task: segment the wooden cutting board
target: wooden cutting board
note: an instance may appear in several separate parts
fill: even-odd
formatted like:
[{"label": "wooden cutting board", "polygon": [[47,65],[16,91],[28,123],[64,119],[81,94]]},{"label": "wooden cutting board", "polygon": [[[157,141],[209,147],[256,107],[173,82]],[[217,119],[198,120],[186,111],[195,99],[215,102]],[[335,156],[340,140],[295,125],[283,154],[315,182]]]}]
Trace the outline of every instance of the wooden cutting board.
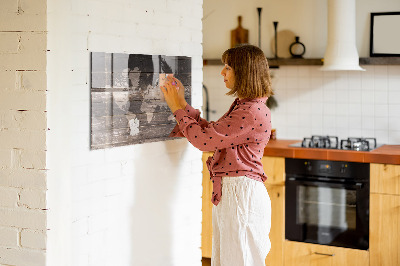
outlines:
[{"label": "wooden cutting board", "polygon": [[235,47],[239,44],[249,43],[248,42],[249,31],[243,28],[241,24],[242,18],[241,16],[238,16],[238,27],[235,29],[231,31],[231,48]]}]

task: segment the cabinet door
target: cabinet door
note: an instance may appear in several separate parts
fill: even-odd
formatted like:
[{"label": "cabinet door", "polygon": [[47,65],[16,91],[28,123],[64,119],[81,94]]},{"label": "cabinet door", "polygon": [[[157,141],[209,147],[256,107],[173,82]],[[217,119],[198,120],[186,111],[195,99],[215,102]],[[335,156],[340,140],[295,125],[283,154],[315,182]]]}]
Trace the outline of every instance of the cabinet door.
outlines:
[{"label": "cabinet door", "polygon": [[389,266],[400,265],[400,196],[393,195],[371,194],[370,199],[370,254],[371,266]]},{"label": "cabinet door", "polygon": [[202,241],[201,239],[202,245],[202,257],[211,258],[212,250],[212,204],[211,200],[212,192],[212,184],[210,181],[210,175],[207,167],[206,162],[209,156],[213,156],[211,152],[205,152],[202,157],[203,165],[203,179],[202,184],[203,188],[202,197]]},{"label": "cabinet door", "polygon": [[380,193],[396,195],[400,195],[400,165],[380,164],[370,164],[370,189],[371,193]]},{"label": "cabinet door", "polygon": [[285,261],[284,265],[287,266],[365,266],[369,265],[369,255],[368,251],[344,248],[320,245],[297,242],[289,241],[285,241]]},{"label": "cabinet door", "polygon": [[263,168],[268,178],[267,179],[265,183],[267,184],[280,185],[284,185],[285,183],[285,158],[281,157],[276,157],[264,156],[262,159]]},{"label": "cabinet door", "polygon": [[284,224],[285,226],[284,219],[285,215],[284,208],[285,203],[284,186],[277,186],[265,184],[271,201],[271,205],[272,209],[271,214],[271,230],[269,236],[271,243],[271,249],[266,258],[266,266],[276,266],[283,265],[284,236],[285,231]]}]

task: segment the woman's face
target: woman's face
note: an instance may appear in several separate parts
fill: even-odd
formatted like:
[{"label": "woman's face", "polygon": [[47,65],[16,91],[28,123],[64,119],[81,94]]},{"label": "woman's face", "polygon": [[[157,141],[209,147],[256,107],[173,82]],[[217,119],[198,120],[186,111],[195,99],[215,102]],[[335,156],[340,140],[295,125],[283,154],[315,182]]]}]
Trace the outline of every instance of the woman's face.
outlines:
[{"label": "woman's face", "polygon": [[223,76],[225,85],[227,88],[232,89],[234,88],[235,81],[235,77],[233,69],[228,65],[226,63],[223,69],[222,68],[221,75]]}]

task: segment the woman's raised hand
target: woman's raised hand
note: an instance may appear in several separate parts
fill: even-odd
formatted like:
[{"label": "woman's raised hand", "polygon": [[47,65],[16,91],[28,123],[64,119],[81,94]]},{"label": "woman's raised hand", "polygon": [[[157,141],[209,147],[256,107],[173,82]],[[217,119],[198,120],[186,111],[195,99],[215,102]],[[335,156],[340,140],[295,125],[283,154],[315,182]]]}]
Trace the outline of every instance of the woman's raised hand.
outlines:
[{"label": "woman's raised hand", "polygon": [[170,76],[169,75],[166,79],[165,83],[162,87],[161,85],[160,88],[164,95],[165,100],[173,113],[177,110],[185,108],[186,104],[187,104],[184,97],[184,88],[181,82],[177,79]]}]

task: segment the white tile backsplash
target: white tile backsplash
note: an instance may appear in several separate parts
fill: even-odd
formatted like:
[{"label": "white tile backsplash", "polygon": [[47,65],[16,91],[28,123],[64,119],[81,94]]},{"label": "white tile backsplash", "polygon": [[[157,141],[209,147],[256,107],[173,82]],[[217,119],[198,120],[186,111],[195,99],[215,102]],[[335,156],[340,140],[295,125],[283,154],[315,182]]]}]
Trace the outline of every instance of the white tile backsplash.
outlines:
[{"label": "white tile backsplash", "polygon": [[[273,77],[272,84],[278,104],[278,108],[272,110],[272,127],[277,129],[277,137],[281,139],[299,139],[313,135],[336,135],[340,138],[355,137],[376,137],[379,143],[394,144],[400,144],[400,66],[384,65],[364,65],[365,71],[320,71],[320,66],[282,66],[278,69],[271,69]],[[213,70],[214,66],[205,66],[204,71],[204,82],[209,88],[212,95],[221,95],[217,98],[210,96],[210,108],[219,110],[212,116],[217,120],[227,109],[234,99],[223,95],[226,91],[219,75],[219,71]],[[224,106],[224,108],[217,108],[217,106]]]},{"label": "white tile backsplash", "polygon": [[[277,138],[295,138],[300,139],[312,134],[337,135],[341,138],[354,137],[376,137],[379,143],[399,144],[400,140],[400,66],[385,66],[365,65],[361,67],[366,68],[366,72],[354,71],[324,72],[313,66],[283,66],[274,70],[275,78],[279,78],[279,82],[273,84],[279,107],[272,111],[272,117],[273,127],[277,129]],[[310,124],[301,119],[299,124],[298,113],[303,118],[312,120]],[[311,132],[307,135],[302,135],[301,132]],[[290,86],[280,86],[288,83]]]}]

